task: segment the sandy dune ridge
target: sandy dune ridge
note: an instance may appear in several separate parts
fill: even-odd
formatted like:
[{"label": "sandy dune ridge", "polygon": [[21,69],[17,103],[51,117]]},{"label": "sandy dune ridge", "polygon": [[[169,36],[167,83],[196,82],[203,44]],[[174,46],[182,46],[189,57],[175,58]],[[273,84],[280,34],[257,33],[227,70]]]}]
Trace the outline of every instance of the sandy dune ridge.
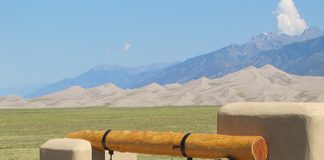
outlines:
[{"label": "sandy dune ridge", "polygon": [[281,101],[304,102],[317,102],[324,101],[324,77],[299,76],[286,73],[270,65],[266,65],[260,68],[250,67],[227,75],[221,78],[213,79],[209,79],[204,77],[197,80],[193,80],[183,84],[175,83],[162,86],[155,83],[140,88],[132,89],[122,89],[112,84],[108,84],[88,89],[77,86],[71,87],[63,91],[32,99],[26,99],[16,96],[12,96],[0,97],[0,108],[52,108],[96,106],[163,106],[172,105],[176,106],[191,105],[217,105],[226,104],[231,102],[254,101]]}]

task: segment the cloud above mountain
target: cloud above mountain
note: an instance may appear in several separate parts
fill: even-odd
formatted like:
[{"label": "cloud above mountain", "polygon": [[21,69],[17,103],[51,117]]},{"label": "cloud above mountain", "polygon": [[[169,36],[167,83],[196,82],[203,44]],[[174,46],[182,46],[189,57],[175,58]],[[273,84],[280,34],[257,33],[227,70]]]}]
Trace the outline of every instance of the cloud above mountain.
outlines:
[{"label": "cloud above mountain", "polygon": [[285,33],[289,35],[298,35],[302,33],[303,33],[304,30],[308,28],[307,24],[303,18],[302,19],[295,5],[293,0],[280,0],[278,6],[276,13],[277,19],[277,26],[280,33]]},{"label": "cloud above mountain", "polygon": [[130,43],[126,43],[123,47],[122,49],[122,53],[124,53],[128,52],[128,51],[131,47],[132,45]]}]

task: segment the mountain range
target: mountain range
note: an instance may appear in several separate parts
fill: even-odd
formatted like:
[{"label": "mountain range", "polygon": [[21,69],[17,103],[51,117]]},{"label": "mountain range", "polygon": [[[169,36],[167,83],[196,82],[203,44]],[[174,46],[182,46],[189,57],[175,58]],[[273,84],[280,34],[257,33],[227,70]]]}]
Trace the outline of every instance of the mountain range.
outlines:
[{"label": "mountain range", "polygon": [[31,94],[28,94],[26,97],[30,98],[45,95],[59,91],[61,91],[72,86],[80,86],[85,88],[89,88],[108,83],[112,83],[118,86],[122,86],[123,88],[127,88],[131,87],[132,82],[135,77],[139,74],[143,72],[149,73],[151,72],[155,72],[168,66],[177,63],[175,62],[170,64],[166,63],[162,63],[152,64],[147,66],[133,67],[129,67],[113,65],[106,65],[102,64],[95,67],[73,78],[67,78],[49,85],[49,86],[44,87]]},{"label": "mountain range", "polygon": [[266,65],[260,68],[251,66],[219,78],[210,79],[205,77],[199,79],[186,82],[182,84],[176,83],[161,85],[154,83],[139,88],[131,89],[122,89],[111,83],[87,89],[79,86],[73,86],[63,91],[50,94],[32,99],[26,99],[16,96],[0,97],[0,108],[35,108],[58,107],[72,107],[95,106],[165,106],[204,105],[213,105],[224,104],[233,102],[252,101],[274,101],[315,102],[324,101],[324,77],[301,76],[289,74],[270,65]]},{"label": "mountain range", "polygon": [[134,68],[118,66],[102,65],[96,67],[76,77],[62,80],[45,87],[27,96],[33,98],[64,90],[72,86],[80,86],[84,88],[89,88],[109,83],[112,83],[121,88],[130,89],[141,87],[152,83],[156,83],[162,85],[173,83],[183,83],[205,77],[212,79],[217,78],[250,66],[260,67],[266,64],[270,64],[286,72],[298,75],[324,76],[324,33],[319,29],[315,27],[309,27],[303,34],[296,36],[291,36],[286,34],[268,33],[263,33],[251,38],[245,43],[241,45],[233,44],[212,52],[188,59],[182,62],[171,64],[156,65],[145,67],[138,67]]}]

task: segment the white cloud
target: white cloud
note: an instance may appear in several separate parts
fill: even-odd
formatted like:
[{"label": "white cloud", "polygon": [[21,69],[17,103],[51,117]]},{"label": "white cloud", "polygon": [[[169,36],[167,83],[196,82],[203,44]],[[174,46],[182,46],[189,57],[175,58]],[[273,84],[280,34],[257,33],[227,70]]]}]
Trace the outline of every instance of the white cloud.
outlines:
[{"label": "white cloud", "polygon": [[131,47],[132,45],[130,43],[126,43],[123,47],[121,52],[124,53],[128,52],[128,51]]},{"label": "white cloud", "polygon": [[296,35],[301,34],[304,30],[308,28],[308,27],[304,19],[302,19],[298,12],[297,8],[296,8],[294,3],[293,0],[280,0],[278,5],[277,12],[277,22],[278,22],[277,26],[280,33],[285,33],[289,35]]}]

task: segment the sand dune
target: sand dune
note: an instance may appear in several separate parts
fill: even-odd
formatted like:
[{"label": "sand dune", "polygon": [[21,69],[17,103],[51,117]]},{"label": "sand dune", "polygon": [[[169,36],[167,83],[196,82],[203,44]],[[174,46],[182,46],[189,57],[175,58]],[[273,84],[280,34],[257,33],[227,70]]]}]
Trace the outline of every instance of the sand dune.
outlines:
[{"label": "sand dune", "polygon": [[55,93],[34,99],[27,100],[17,96],[0,97],[0,108],[35,108],[58,107],[73,107],[96,106],[154,106],[177,105],[213,105],[224,104],[232,102],[251,101],[283,101],[306,102],[315,102],[324,101],[324,77],[297,76],[286,73],[270,65],[266,65],[260,68],[249,67],[234,73],[229,74],[221,78],[213,79],[203,78],[182,84],[177,83],[173,84],[169,84],[162,86],[155,83],[140,88],[132,89],[122,89],[112,84],[108,84],[88,89],[85,89],[78,86],[74,86],[64,91]]}]

